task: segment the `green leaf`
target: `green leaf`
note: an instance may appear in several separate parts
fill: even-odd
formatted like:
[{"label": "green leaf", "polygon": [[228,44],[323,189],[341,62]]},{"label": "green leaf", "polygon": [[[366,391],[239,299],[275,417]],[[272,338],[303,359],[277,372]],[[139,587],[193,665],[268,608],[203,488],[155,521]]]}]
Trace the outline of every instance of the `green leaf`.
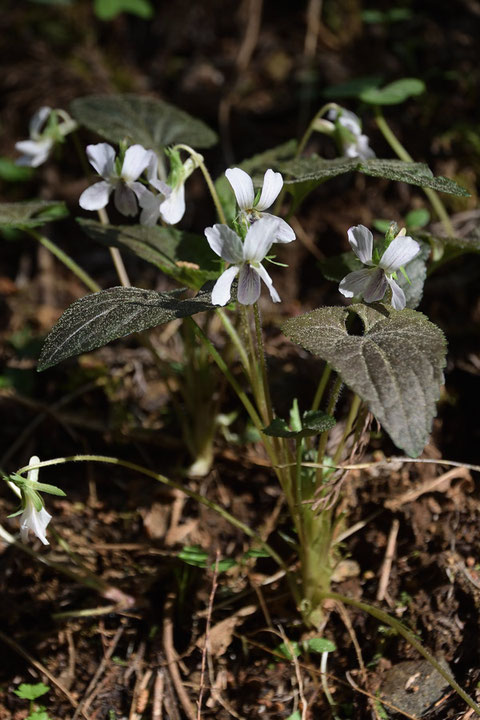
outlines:
[{"label": "green leaf", "polygon": [[301,157],[286,163],[281,164],[279,168],[284,174],[290,174],[293,178],[286,181],[287,190],[290,186],[308,181],[314,181],[319,184],[333,177],[350,172],[357,171],[373,177],[380,177],[396,181],[404,182],[422,187],[428,187],[443,192],[458,196],[469,197],[469,192],[449,178],[435,176],[425,163],[408,163],[400,160],[372,158],[367,160],[363,160],[359,158],[337,158],[333,160],[326,160],[316,155],[312,155],[308,157]]},{"label": "green leaf", "polygon": [[31,700],[35,700],[40,697],[46,693],[50,690],[50,687],[41,682],[36,684],[30,684],[22,683],[17,689],[13,691],[17,696],[23,699]]},{"label": "green leaf", "polygon": [[5,157],[0,157],[0,179],[9,182],[20,182],[29,180],[34,176],[35,172],[33,168],[21,166],[17,165],[13,160]]},{"label": "green leaf", "polygon": [[313,436],[330,429],[335,426],[336,422],[334,418],[322,411],[308,411],[304,413],[302,420],[302,429],[298,430],[292,429],[291,425],[288,425],[286,421],[280,418],[274,418],[270,425],[263,429],[263,433],[269,436],[289,438],[301,438]]},{"label": "green leaf", "polygon": [[307,640],[305,644],[308,651],[314,653],[334,652],[337,649],[335,644],[331,641],[327,639],[323,638],[314,637]]},{"label": "green leaf", "polygon": [[218,278],[220,268],[218,256],[213,253],[204,237],[184,232],[170,226],[164,227],[160,226],[148,227],[140,225],[122,226],[103,225],[95,220],[78,219],[82,229],[95,241],[107,246],[112,246],[127,250],[155,266],[184,285],[199,290],[207,281]]},{"label": "green leaf", "polygon": [[423,227],[427,225],[430,221],[430,215],[429,211],[425,208],[418,208],[407,213],[405,217],[405,224],[407,229],[418,229]]},{"label": "green leaf", "polygon": [[43,709],[38,709],[33,712],[27,716],[26,720],[51,720],[49,716],[47,711]]},{"label": "green leaf", "polygon": [[[420,454],[428,439],[443,378],[443,368],[445,364],[446,343],[442,332],[423,315],[410,309],[398,311],[379,303],[372,305],[355,304],[348,307],[326,307],[287,321],[282,330],[290,339],[331,364],[350,388],[359,395],[388,433],[395,444],[409,455],[415,457]],[[361,317],[364,327],[364,335],[349,335],[345,322],[351,312]]]},{"label": "green leaf", "polygon": [[320,410],[310,410],[303,413],[302,420],[303,429],[300,436],[304,437],[317,434],[333,428],[337,421],[331,416]]},{"label": "green leaf", "polygon": [[197,148],[208,148],[217,142],[217,135],[201,121],[192,117],[185,112],[161,100],[129,94],[123,95],[92,95],[74,100],[71,105],[71,113],[77,121],[108,140],[117,143],[124,141],[141,144],[147,149],[152,149],[160,154],[166,146],[185,143]]},{"label": "green leaf", "polygon": [[346,82],[327,87],[323,92],[324,97],[330,100],[335,100],[347,98],[358,98],[361,93],[362,92],[368,89],[377,88],[383,79],[383,75],[369,75],[355,78]]},{"label": "green leaf", "polygon": [[387,23],[398,22],[407,20],[414,16],[410,8],[397,7],[384,11],[373,9],[366,9],[361,12],[362,21],[368,24]]},{"label": "green leaf", "polygon": [[9,203],[0,203],[0,229],[21,229],[37,227],[52,221],[60,219],[68,215],[68,210],[63,202],[54,202],[38,200],[38,201],[15,202]]},{"label": "green leaf", "polygon": [[290,641],[288,644],[284,642],[278,645],[275,649],[277,653],[281,655],[288,660],[293,661],[294,657],[298,657],[301,653],[300,647],[298,641]]},{"label": "green leaf", "polygon": [[178,554],[178,558],[182,560],[187,564],[197,567],[206,568],[208,559],[208,553],[199,546],[185,546]]},{"label": "green leaf", "polygon": [[416,78],[404,78],[391,83],[381,89],[371,88],[363,90],[358,97],[365,103],[376,105],[393,105],[402,103],[410,97],[417,96],[425,92],[426,88],[424,82]]},{"label": "green leaf", "polygon": [[132,287],[115,287],[83,297],[72,304],[62,315],[47,337],[40,356],[37,369],[41,371],[53,366],[66,359],[102,346],[116,339],[160,325],[176,318],[181,318],[212,309],[210,292],[201,292],[195,298],[178,299],[183,290],[179,290],[163,293]]},{"label": "green leaf", "polygon": [[96,16],[101,20],[107,21],[113,19],[123,12],[129,13],[145,19],[150,19],[154,14],[154,10],[151,4],[148,0],[94,0],[94,11]]}]

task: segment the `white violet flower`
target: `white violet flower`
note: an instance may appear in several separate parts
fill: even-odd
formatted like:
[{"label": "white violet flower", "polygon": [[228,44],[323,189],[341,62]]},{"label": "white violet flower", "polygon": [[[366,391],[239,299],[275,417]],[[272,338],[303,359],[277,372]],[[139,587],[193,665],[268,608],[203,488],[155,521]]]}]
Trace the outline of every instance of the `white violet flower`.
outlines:
[{"label": "white violet flower", "polygon": [[352,158],[357,157],[364,159],[375,157],[374,151],[370,148],[368,136],[362,133],[361,123],[359,117],[354,113],[343,108],[329,110],[328,117],[332,122],[334,130],[337,125],[337,135],[340,146],[344,156]]},{"label": "white violet flower", "polygon": [[145,189],[139,200],[142,211],[140,218],[141,224],[153,226],[160,218],[169,225],[177,224],[182,218],[185,212],[185,183],[188,178],[203,161],[203,156],[197,153],[191,155],[184,163],[181,159],[179,151],[173,148],[165,151],[169,157],[171,168],[167,184],[158,178],[158,159],[155,153],[151,151],[147,172],[148,181],[161,195],[156,195]]},{"label": "white violet flower", "polygon": [[278,219],[273,217],[263,218],[252,224],[247,233],[243,244],[239,235],[224,224],[217,224],[204,230],[209,244],[213,251],[224,260],[231,264],[218,279],[212,291],[212,304],[223,306],[229,302],[231,295],[231,287],[234,279],[238,276],[237,300],[242,304],[249,305],[254,303],[259,299],[261,288],[261,279],[266,284],[273,302],[281,302],[280,298],[273,286],[272,280],[261,263],[269,251],[273,243],[278,241]]},{"label": "white violet flower", "polygon": [[[28,542],[29,531],[33,532],[41,541],[44,545],[48,545],[49,543],[46,537],[46,529],[52,517],[46,510],[41,499],[39,494],[35,493],[37,501],[36,504],[30,492],[23,492],[24,504],[24,508],[20,518],[20,533],[22,542]],[[34,483],[38,482],[39,468],[29,470],[27,478],[30,483]],[[39,456],[32,456],[29,461],[30,466],[40,462]],[[41,503],[41,508],[35,506]]]},{"label": "white violet flower", "polygon": [[239,168],[227,169],[225,174],[233,190],[240,209],[250,224],[261,218],[274,218],[277,222],[277,235],[274,242],[287,243],[295,240],[295,234],[292,228],[282,219],[265,212],[274,202],[278,196],[283,186],[283,179],[281,174],[270,169],[265,172],[262,190],[259,198],[255,203],[255,193],[252,179],[245,171]]},{"label": "white violet flower", "polygon": [[346,297],[363,296],[364,301],[369,303],[381,300],[389,286],[392,294],[391,304],[395,310],[405,309],[406,301],[404,293],[393,277],[397,271],[411,261],[420,251],[420,246],[415,240],[405,234],[405,228],[392,240],[378,262],[373,262],[373,236],[369,229],[362,225],[349,228],[348,233],[348,239],[355,254],[366,265],[372,267],[352,272],[342,279],[339,286],[339,291]]},{"label": "white violet flower", "polygon": [[150,152],[137,143],[126,150],[120,174],[116,171],[115,162],[116,157],[114,148],[106,143],[99,143],[94,145],[88,145],[86,151],[89,162],[103,179],[86,189],[79,198],[79,205],[86,210],[98,210],[103,208],[108,204],[110,195],[114,191],[114,203],[119,212],[127,216],[134,216],[138,210],[137,202],[143,195],[145,191],[144,185],[137,181],[140,176],[146,169],[151,157]]},{"label": "white violet flower", "polygon": [[[44,163],[48,158],[51,151],[56,142],[61,142],[65,136],[76,128],[76,122],[63,110],[53,110],[48,106],[42,106],[31,118],[29,126],[29,139],[15,143],[15,148],[23,154],[16,160],[16,164],[20,166],[37,167]],[[61,122],[57,121],[60,116]]]}]

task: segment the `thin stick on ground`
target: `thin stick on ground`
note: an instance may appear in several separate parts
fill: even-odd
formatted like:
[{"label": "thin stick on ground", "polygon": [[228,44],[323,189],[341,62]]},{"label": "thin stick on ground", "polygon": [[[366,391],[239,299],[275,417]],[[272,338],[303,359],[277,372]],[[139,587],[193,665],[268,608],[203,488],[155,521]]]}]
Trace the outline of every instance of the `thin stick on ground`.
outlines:
[{"label": "thin stick on ground", "polygon": [[0,639],[28,662],[31,666],[35,667],[38,671],[47,677],[49,681],[59,689],[67,698],[73,707],[77,709],[78,707],[78,712],[81,713],[86,720],[90,720],[89,716],[81,709],[77,700],[73,696],[65,687],[44,665],[34,658],[17,643],[17,642],[0,631]]},{"label": "thin stick on ground", "polygon": [[174,647],[173,638],[173,609],[176,598],[175,593],[168,593],[164,608],[163,637],[163,647],[167,661],[167,665],[171,679],[178,697],[183,709],[189,720],[197,720],[197,714],[186,691],[179,673],[177,655]]},{"label": "thin stick on ground", "polygon": [[123,624],[117,630],[101,662],[91,680],[85,692],[84,699],[78,703],[78,706],[73,716],[72,720],[76,720],[80,712],[85,716],[83,708],[88,708],[93,700],[95,695],[95,690],[101,677],[104,673],[107,667],[121,637],[124,631]]},{"label": "thin stick on ground", "polygon": [[384,559],[381,570],[379,584],[376,597],[376,600],[380,602],[384,600],[386,595],[395,551],[396,542],[400,524],[398,519],[394,519],[392,523],[389,535]]},{"label": "thin stick on ground", "polygon": [[205,640],[202,652],[202,657],[199,694],[197,704],[197,720],[201,720],[201,712],[204,689],[204,683],[206,667],[206,661],[209,644],[209,634],[213,609],[213,604],[216,591],[218,584],[218,572],[220,553],[217,548],[216,555],[215,566],[213,571],[212,586],[209,599],[208,612],[206,621]]},{"label": "thin stick on ground", "polygon": [[155,680],[153,692],[152,709],[152,720],[163,720],[163,706],[165,686],[164,669],[158,669]]}]

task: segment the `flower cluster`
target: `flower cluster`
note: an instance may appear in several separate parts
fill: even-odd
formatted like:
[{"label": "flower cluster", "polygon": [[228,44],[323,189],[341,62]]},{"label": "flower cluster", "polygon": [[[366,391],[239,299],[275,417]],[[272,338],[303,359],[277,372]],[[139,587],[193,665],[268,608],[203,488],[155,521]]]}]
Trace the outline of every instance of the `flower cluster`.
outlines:
[{"label": "flower cluster", "polygon": [[[160,219],[169,224],[177,224],[182,218],[185,211],[185,182],[203,159],[200,155],[196,154],[182,163],[178,150],[173,149],[166,152],[170,160],[171,169],[167,184],[158,177],[158,158],[155,152],[137,144],[131,146],[125,151],[122,163],[116,155],[114,148],[106,142],[87,146],[86,152],[90,163],[102,179],[85,190],[80,197],[79,204],[84,210],[99,210],[106,207],[113,191],[114,205],[120,213],[126,216],[135,216],[140,209],[140,224],[154,226]],[[145,173],[145,181],[140,180]]]},{"label": "flower cluster", "polygon": [[223,306],[230,302],[232,281],[238,276],[237,300],[246,306],[254,303],[259,299],[261,288],[261,279],[266,284],[273,302],[280,302],[280,298],[267,271],[262,264],[274,243],[289,243],[295,239],[295,232],[285,221],[264,211],[270,207],[278,196],[283,186],[282,175],[270,169],[266,171],[260,196],[256,201],[253,182],[249,175],[238,167],[226,171],[226,176],[232,187],[240,210],[236,224],[239,234],[222,223],[205,229],[206,238],[212,250],[230,265],[221,275],[215,284],[212,293],[212,304]]},{"label": "flower cluster", "polygon": [[38,167],[47,160],[55,144],[63,142],[66,135],[76,129],[77,124],[66,112],[60,109],[54,110],[47,106],[43,106],[32,116],[29,127],[29,139],[17,142],[14,147],[23,155],[17,159],[16,164],[21,166]]},{"label": "flower cluster", "polygon": [[339,286],[339,291],[347,298],[356,296],[361,297],[368,303],[382,300],[388,287],[392,291],[391,303],[394,309],[401,310],[405,308],[406,304],[405,294],[395,280],[397,271],[409,263],[420,251],[420,246],[415,240],[407,235],[404,228],[393,238],[380,258],[374,259],[373,242],[373,236],[370,230],[361,224],[350,228],[348,232],[348,239],[355,254],[367,268],[352,272],[342,279]]}]

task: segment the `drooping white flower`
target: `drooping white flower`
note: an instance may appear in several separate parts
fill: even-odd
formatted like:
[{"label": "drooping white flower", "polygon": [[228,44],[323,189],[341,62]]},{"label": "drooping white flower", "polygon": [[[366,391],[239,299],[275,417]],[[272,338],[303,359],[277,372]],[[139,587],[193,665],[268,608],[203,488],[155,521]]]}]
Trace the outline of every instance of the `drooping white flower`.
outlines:
[{"label": "drooping white flower", "polygon": [[348,239],[355,254],[366,265],[371,267],[350,273],[340,281],[339,291],[346,297],[362,296],[367,303],[382,300],[388,287],[390,287],[392,294],[391,305],[397,310],[405,309],[406,301],[404,293],[392,276],[415,257],[420,251],[420,246],[415,240],[405,234],[405,228],[392,240],[378,262],[373,262],[373,236],[369,229],[362,225],[349,228],[348,233]]},{"label": "drooping white flower", "polygon": [[259,299],[261,288],[261,279],[266,284],[273,302],[281,302],[280,298],[269,275],[261,263],[269,251],[273,243],[278,241],[278,219],[272,216],[262,218],[251,225],[243,243],[238,234],[222,223],[205,229],[205,235],[212,250],[225,261],[231,264],[218,279],[212,291],[212,304],[223,306],[229,302],[231,295],[231,287],[234,279],[238,276],[237,300],[242,304],[249,305],[254,303]]},{"label": "drooping white flower", "polygon": [[334,127],[337,126],[337,131],[336,136],[343,155],[350,158],[357,157],[364,159],[375,157],[374,151],[370,148],[368,136],[362,133],[361,123],[359,117],[354,113],[343,108],[331,109],[328,114],[328,118],[332,121]]},{"label": "drooping white flower", "polygon": [[144,185],[136,181],[145,170],[150,160],[150,153],[139,144],[133,145],[126,150],[120,174],[116,172],[115,163],[116,156],[114,148],[106,143],[99,143],[87,146],[86,152],[90,163],[103,179],[86,189],[79,198],[79,205],[86,210],[98,210],[104,208],[108,203],[111,193],[114,192],[114,203],[119,212],[127,216],[134,216],[138,210],[137,200],[141,198],[144,192]]},{"label": "drooping white flower", "polygon": [[276,218],[278,231],[274,242],[287,243],[295,240],[295,233],[288,223],[282,219],[265,212],[274,202],[278,196],[283,186],[283,179],[281,174],[270,169],[265,172],[262,190],[259,199],[255,203],[255,193],[252,179],[245,171],[239,168],[227,169],[225,174],[233,190],[240,209],[250,224],[261,218]]},{"label": "drooping white flower", "polygon": [[48,106],[42,106],[31,118],[29,126],[29,139],[17,142],[14,147],[23,154],[15,161],[18,166],[38,167],[45,162],[56,142],[61,142],[66,135],[76,128],[76,122],[63,110],[53,110]]},{"label": "drooping white flower", "polygon": [[139,200],[142,210],[140,218],[141,224],[150,225],[155,225],[159,218],[171,225],[177,224],[182,218],[185,212],[185,182],[203,160],[203,156],[194,152],[186,161],[182,162],[179,151],[175,148],[165,150],[170,160],[170,171],[167,184],[158,178],[158,159],[155,153],[151,151],[147,172],[148,183],[161,193],[157,195],[149,191],[144,191]]},{"label": "drooping white flower", "polygon": [[[41,541],[44,545],[48,545],[49,543],[46,537],[46,529],[52,517],[46,510],[38,493],[27,492],[22,493],[24,508],[20,518],[20,533],[22,542],[28,542],[29,532],[33,532]],[[29,470],[27,478],[29,482],[34,484],[38,482],[39,468]],[[29,461],[30,466],[40,462],[39,456],[32,456]]]}]

